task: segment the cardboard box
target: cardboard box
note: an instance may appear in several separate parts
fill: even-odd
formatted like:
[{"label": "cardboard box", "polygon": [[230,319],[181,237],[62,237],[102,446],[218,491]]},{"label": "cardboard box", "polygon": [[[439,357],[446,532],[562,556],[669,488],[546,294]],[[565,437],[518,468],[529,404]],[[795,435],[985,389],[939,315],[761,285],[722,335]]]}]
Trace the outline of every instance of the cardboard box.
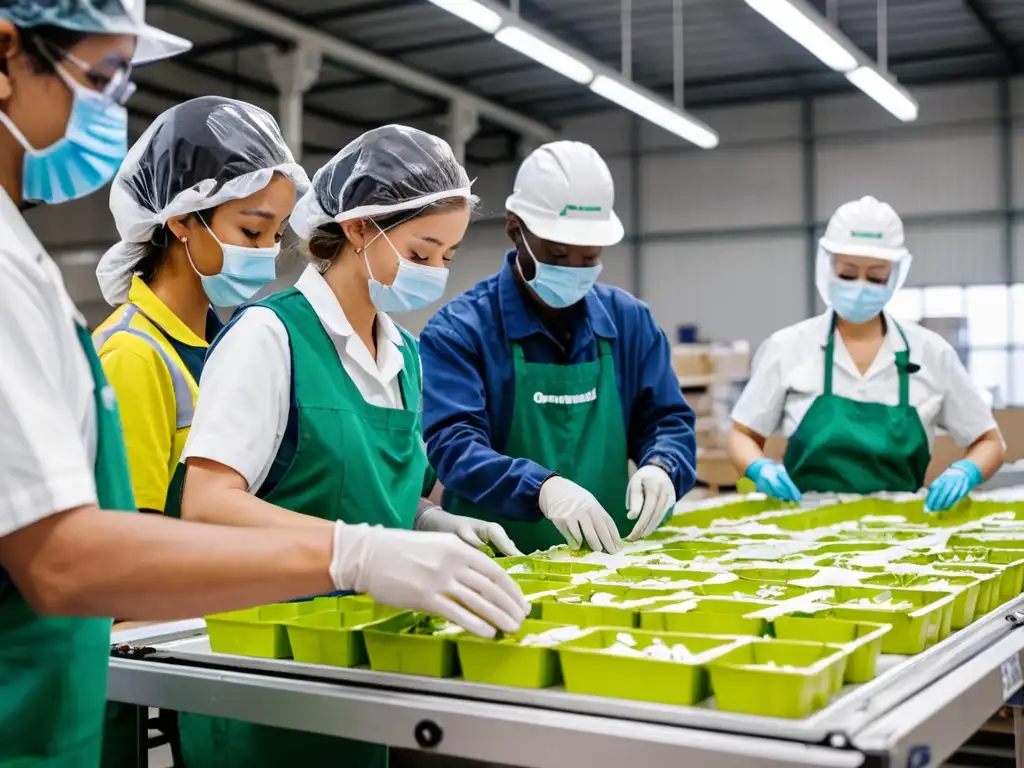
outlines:
[{"label": "cardboard box", "polygon": [[713,372],[712,361],[709,353],[710,349],[705,345],[679,345],[672,348],[672,365],[677,376],[684,378],[710,376]]}]

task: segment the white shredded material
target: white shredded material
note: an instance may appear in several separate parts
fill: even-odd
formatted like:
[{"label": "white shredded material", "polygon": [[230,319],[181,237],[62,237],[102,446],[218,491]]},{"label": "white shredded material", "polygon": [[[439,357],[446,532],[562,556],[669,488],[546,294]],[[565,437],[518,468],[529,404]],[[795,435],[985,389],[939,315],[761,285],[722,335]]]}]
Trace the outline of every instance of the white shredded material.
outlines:
[{"label": "white shredded material", "polygon": [[578,626],[570,625],[571,626],[558,627],[550,629],[540,633],[530,634],[523,637],[519,642],[519,646],[530,647],[551,647],[568,641],[580,636],[583,632]]},{"label": "white shredded material", "polygon": [[698,655],[693,653],[682,644],[667,645],[660,638],[654,638],[650,644],[644,648],[639,648],[636,639],[627,633],[619,633],[614,643],[603,651],[615,655],[661,661],[692,664],[697,662]]}]

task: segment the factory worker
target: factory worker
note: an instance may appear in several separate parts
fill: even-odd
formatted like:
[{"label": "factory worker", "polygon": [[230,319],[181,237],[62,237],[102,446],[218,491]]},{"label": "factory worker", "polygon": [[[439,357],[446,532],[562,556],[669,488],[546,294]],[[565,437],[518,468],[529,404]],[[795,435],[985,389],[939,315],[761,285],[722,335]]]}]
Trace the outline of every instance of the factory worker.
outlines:
[{"label": "factory worker", "polygon": [[[893,208],[869,196],[839,207],[819,244],[816,272],[818,290],[829,309],[824,314],[777,332],[766,341],[755,358],[751,378],[733,412],[734,426],[726,446],[733,464],[769,496],[797,502],[805,492],[871,493],[878,492],[916,492],[922,488],[930,458],[930,443],[940,427],[967,449],[966,457],[952,465],[929,487],[925,508],[929,511],[947,510],[1000,467],[1006,450],[993,415],[951,345],[936,334],[915,324],[897,322],[883,310],[906,278],[912,257],[904,246],[903,224]],[[783,465],[766,459],[763,452],[766,437],[779,431],[789,439]]]},{"label": "factory worker", "polygon": [[113,182],[110,207],[122,239],[102,257],[96,273],[106,301],[117,308],[92,336],[105,372],[118,396],[135,500],[141,510],[162,513],[171,476],[177,465],[189,431],[206,350],[222,326],[211,304],[223,307],[239,305],[274,278],[281,237],[299,195],[309,187],[306,173],[294,160],[273,117],[261,108],[228,98],[209,96],[191,100],[162,113],[131,149]]},{"label": "factory worker", "polygon": [[[332,529],[244,529],[186,523],[135,513],[115,393],[106,380],[88,333],[63,284],[60,272],[20,212],[34,204],[55,204],[84,197],[110,181],[127,151],[127,115],[122,103],[131,91],[130,67],[186,50],[190,43],[144,24],[140,3],[103,2],[43,3],[36,0],[0,0],[0,319],[0,545],[0,677],[6,695],[0,696],[0,765],[96,768],[101,759],[111,617],[157,620],[181,619],[338,589],[366,591],[385,604],[431,611],[441,593],[455,593],[464,581],[493,583],[507,577],[490,559],[450,535],[365,529],[340,523]],[[405,562],[404,575],[394,576],[393,563]]]},{"label": "factory worker", "polygon": [[[402,528],[409,546],[377,578],[404,583],[421,559],[431,556],[428,535],[408,530],[452,532],[479,546],[487,541],[512,550],[499,525],[468,525],[425,500],[435,481],[424,449],[421,424],[421,373],[416,341],[387,314],[425,308],[442,297],[449,264],[466,231],[474,201],[467,175],[444,140],[405,126],[390,125],[364,133],[318,171],[291,218],[292,227],[304,240],[312,261],[293,288],[243,308],[212,347],[202,376],[197,409],[184,454],[188,474],[178,469],[167,511],[179,503],[184,519],[244,527],[329,529],[335,520],[377,526],[368,532]],[[238,722],[181,715],[182,746],[188,766],[280,766],[300,755],[303,765],[385,766],[386,748]],[[447,586],[433,610],[484,634],[489,623],[507,632],[519,626],[529,609],[517,587],[506,577],[482,572]]]},{"label": "factory worker", "polygon": [[[614,187],[608,167],[592,146],[561,140],[542,146],[527,157],[518,171],[513,194],[506,200],[506,231],[514,247],[505,255],[503,268],[442,308],[426,326],[420,340],[424,369],[424,431],[431,462],[445,488],[444,508],[453,513],[503,523],[519,549],[528,552],[564,543],[615,553],[623,538],[634,540],[647,536],[663,523],[677,501],[695,482],[694,414],[682,396],[671,365],[669,345],[646,305],[620,289],[595,283],[602,269],[602,247],[615,245],[623,238],[623,228],[613,209]],[[628,478],[629,458],[640,468]]]}]

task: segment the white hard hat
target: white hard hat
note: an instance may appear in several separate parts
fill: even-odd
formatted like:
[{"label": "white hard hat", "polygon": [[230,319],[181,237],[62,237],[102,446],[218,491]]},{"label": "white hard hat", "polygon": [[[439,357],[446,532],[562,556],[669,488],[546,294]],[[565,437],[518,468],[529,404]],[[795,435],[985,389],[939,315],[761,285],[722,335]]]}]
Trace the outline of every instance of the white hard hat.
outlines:
[{"label": "white hard hat", "polygon": [[513,194],[507,198],[506,209],[520,218],[531,233],[542,239],[569,245],[610,246],[622,241],[624,229],[614,210],[614,183],[607,165],[595,149],[585,143],[570,141],[558,141],[543,145],[530,154],[523,162],[516,176]]},{"label": "white hard hat", "polygon": [[869,195],[858,200],[842,205],[831,218],[820,244],[823,249],[832,254],[869,257],[895,261],[903,259],[909,253],[904,246],[904,228],[901,219],[891,206]]}]

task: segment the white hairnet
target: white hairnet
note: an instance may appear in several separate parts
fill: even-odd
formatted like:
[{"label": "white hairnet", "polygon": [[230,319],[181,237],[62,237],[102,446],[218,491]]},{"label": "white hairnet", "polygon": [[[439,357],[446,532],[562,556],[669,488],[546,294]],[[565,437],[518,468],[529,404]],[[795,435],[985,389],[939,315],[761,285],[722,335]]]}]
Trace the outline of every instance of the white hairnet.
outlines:
[{"label": "white hairnet", "polygon": [[298,203],[291,219],[291,227],[301,238],[308,238],[316,228],[328,223],[384,215],[405,210],[414,211],[438,201],[454,198],[472,199],[471,182],[447,142],[431,134],[403,125],[387,125],[367,132],[344,148],[314,175],[310,189]]},{"label": "white hairnet", "polygon": [[155,232],[172,218],[216,207],[228,201],[243,199],[267,187],[276,172],[284,175],[295,183],[299,197],[305,193],[310,183],[304,170],[294,160],[273,117],[264,110],[248,103],[209,95],[185,102],[161,114],[130,150],[113,182],[109,205],[122,240],[101,258],[96,273],[105,301],[115,306],[125,302],[133,273]]}]

